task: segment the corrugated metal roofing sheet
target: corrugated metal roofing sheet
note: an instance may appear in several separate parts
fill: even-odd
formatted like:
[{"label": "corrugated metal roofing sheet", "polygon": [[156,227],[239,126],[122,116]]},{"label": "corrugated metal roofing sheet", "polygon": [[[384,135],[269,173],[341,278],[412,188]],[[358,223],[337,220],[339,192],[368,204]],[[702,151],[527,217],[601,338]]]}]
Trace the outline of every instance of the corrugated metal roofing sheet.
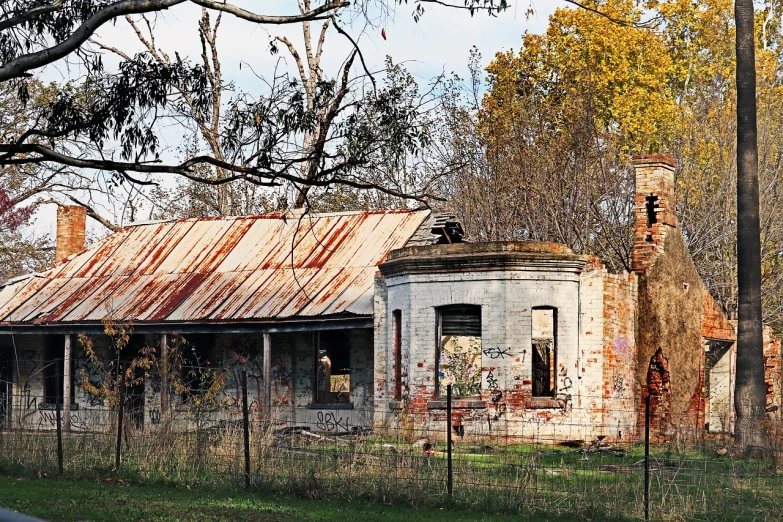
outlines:
[{"label": "corrugated metal roofing sheet", "polygon": [[429,211],[406,210],[306,215],[300,218],[280,213],[248,217],[191,219],[126,227],[42,273],[0,288],[0,323],[17,324],[96,322],[107,316],[123,320],[165,322],[216,321],[239,322],[245,320],[326,316],[342,314],[372,315],[374,276],[378,266],[391,250],[405,245],[429,215]]}]

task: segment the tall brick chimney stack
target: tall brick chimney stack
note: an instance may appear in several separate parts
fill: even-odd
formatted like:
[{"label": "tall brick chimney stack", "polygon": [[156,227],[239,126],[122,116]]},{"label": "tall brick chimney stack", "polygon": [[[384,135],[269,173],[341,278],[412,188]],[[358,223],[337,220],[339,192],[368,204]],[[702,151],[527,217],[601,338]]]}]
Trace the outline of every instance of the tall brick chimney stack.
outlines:
[{"label": "tall brick chimney stack", "polygon": [[667,229],[677,227],[674,173],[677,167],[677,163],[673,156],[667,154],[636,155],[631,158],[635,173],[635,234],[632,255],[632,270],[639,274],[645,273],[653,264],[657,256],[663,252]]},{"label": "tall brick chimney stack", "polygon": [[57,215],[56,244],[56,263],[84,249],[85,243],[85,233],[87,212],[85,208],[80,206],[58,206]]}]

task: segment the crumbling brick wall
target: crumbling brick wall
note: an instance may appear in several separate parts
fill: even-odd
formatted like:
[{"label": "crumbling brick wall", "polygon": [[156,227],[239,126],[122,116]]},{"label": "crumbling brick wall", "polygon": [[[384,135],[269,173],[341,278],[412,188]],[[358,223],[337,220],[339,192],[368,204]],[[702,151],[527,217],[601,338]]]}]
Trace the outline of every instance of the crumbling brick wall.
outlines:
[{"label": "crumbling brick wall", "polygon": [[632,273],[612,274],[604,272],[603,312],[604,318],[603,347],[603,385],[604,407],[603,423],[608,437],[622,440],[633,436],[635,429],[635,383],[636,359],[635,320],[637,293],[637,276]]},{"label": "crumbling brick wall", "polygon": [[[649,362],[660,346],[671,370],[671,422],[678,426],[697,427],[700,421],[698,413],[691,407],[694,398],[699,402],[702,387],[704,350],[701,336],[702,326],[703,284],[696,270],[679,229],[671,228],[668,232],[663,248],[652,268],[640,277],[638,295],[637,347],[638,353],[637,383],[640,401],[643,399],[643,387],[646,383]],[[640,402],[640,412],[644,405]]]},{"label": "crumbling brick wall", "polygon": [[647,156],[638,156],[633,159],[636,176],[634,247],[632,257],[633,271],[639,275],[637,321],[637,406],[639,413],[643,412],[647,381],[651,361],[660,347],[670,369],[669,391],[671,399],[671,413],[666,419],[679,428],[688,427],[697,430],[702,422],[704,347],[702,337],[704,294],[704,285],[689,254],[677,221],[674,176],[676,161],[670,155],[654,154]]},{"label": "crumbling brick wall", "polygon": [[773,335],[772,328],[768,326],[764,326],[763,333],[763,346],[765,366],[765,381],[767,392],[766,408],[769,417],[781,419],[781,340]]}]

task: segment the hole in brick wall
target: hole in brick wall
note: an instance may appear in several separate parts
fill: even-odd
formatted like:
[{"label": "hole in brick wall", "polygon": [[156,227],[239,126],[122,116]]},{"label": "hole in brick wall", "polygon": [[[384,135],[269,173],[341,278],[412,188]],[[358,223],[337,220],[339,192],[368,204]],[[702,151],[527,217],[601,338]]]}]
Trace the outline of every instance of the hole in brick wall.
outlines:
[{"label": "hole in brick wall", "polygon": [[658,197],[653,194],[651,194],[645,198],[646,202],[647,220],[647,226],[650,227],[657,222],[656,209],[659,209]]},{"label": "hole in brick wall", "polygon": [[652,236],[651,234],[647,234],[645,237],[645,241],[647,242],[651,242],[653,241]]},{"label": "hole in brick wall", "polygon": [[650,423],[651,427],[659,436],[663,435],[670,422],[671,406],[670,375],[668,369],[668,359],[664,356],[660,346],[650,360],[647,375],[647,392],[650,398]]}]

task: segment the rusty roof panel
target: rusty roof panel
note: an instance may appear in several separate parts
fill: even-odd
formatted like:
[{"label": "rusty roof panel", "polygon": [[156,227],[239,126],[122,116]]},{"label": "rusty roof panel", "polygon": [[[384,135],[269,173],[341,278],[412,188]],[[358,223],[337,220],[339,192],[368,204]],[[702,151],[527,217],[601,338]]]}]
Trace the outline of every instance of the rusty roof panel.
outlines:
[{"label": "rusty roof panel", "polygon": [[95,320],[100,320],[101,318],[111,316],[113,311],[112,306],[112,297],[117,293],[122,291],[122,288],[128,280],[128,276],[109,277],[104,276],[90,278],[96,283],[89,295],[85,297],[81,302],[73,307],[69,310],[63,310],[64,315],[59,317],[57,321],[70,322],[79,319],[83,320],[87,318]]},{"label": "rusty roof panel", "polygon": [[27,321],[28,316],[33,315],[34,311],[46,303],[62,287],[70,280],[68,279],[57,278],[49,279],[40,279],[36,278],[29,283],[12,301],[8,309],[4,314],[2,318],[2,322],[22,322]]},{"label": "rusty roof panel", "polygon": [[7,321],[11,313],[34,295],[38,287],[47,283],[45,279],[33,277],[28,279],[22,280],[10,285],[3,287],[0,293],[0,322]]},{"label": "rusty roof panel", "polygon": [[108,316],[123,320],[177,322],[208,320],[239,322],[244,320],[307,317],[342,314],[372,315],[373,284],[377,266],[392,249],[402,247],[429,215],[429,211],[407,211],[403,210],[309,215],[299,216],[280,213],[248,217],[191,219],[126,227],[37,276],[0,286],[0,322],[26,324],[43,322],[52,323],[93,322]]},{"label": "rusty roof panel", "polygon": [[118,249],[127,241],[133,229],[123,229],[104,239],[82,252],[72,259],[66,261],[60,273],[51,275],[55,277],[92,277],[100,274],[99,269],[108,262],[114,260]]}]

